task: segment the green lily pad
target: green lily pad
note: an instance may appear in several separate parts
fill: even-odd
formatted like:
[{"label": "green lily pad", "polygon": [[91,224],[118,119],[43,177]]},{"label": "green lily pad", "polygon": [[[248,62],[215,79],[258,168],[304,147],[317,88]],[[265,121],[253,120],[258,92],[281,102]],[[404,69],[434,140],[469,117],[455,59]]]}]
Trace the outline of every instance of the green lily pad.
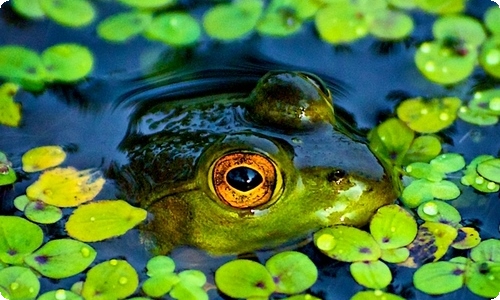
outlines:
[{"label": "green lily pad", "polygon": [[351,274],[357,283],[365,287],[369,288],[378,289],[382,289],[388,286],[392,280],[392,275],[390,270],[388,266],[380,260],[375,261],[359,262],[355,262],[350,265],[350,270]]},{"label": "green lily pad", "polygon": [[407,175],[408,175],[414,178],[421,179],[426,179],[434,182],[441,181],[444,177],[445,176],[444,172],[439,171],[437,170],[432,166],[428,163],[420,162],[416,162],[409,164],[406,168]]},{"label": "green lily pad", "polygon": [[416,4],[415,5],[415,0],[389,0],[386,2],[392,6],[397,8],[404,9],[411,9],[415,8]]},{"label": "green lily pad", "polygon": [[463,15],[447,15],[437,19],[432,28],[434,37],[439,40],[454,39],[460,42],[464,42],[472,46],[477,47],[481,45],[486,40],[486,34],[480,22],[470,17]]},{"label": "green lily pad", "polygon": [[392,118],[385,121],[370,132],[368,136],[370,149],[378,155],[382,160],[389,161],[395,164],[400,165],[406,153],[410,147],[414,138],[414,132],[400,120],[395,118]]},{"label": "green lily pad", "polygon": [[19,210],[23,212],[27,204],[31,202],[31,200],[25,195],[20,195],[14,199],[14,206]]},{"label": "green lily pad", "polygon": [[417,211],[420,218],[425,221],[437,222],[447,224],[454,227],[458,226],[461,220],[461,216],[457,209],[450,205],[442,201],[434,200],[423,203],[419,206]]},{"label": "green lily pad", "polygon": [[71,291],[66,290],[62,289],[57,289],[59,290],[50,291],[43,294],[38,297],[37,300],[83,300],[83,297]]},{"label": "green lily pad", "polygon": [[471,227],[462,227],[458,229],[458,233],[457,238],[456,238],[451,246],[456,249],[470,249],[476,247],[481,241],[480,235],[478,231],[475,229]]},{"label": "green lily pad", "polygon": [[[464,44],[463,48],[455,49],[453,47],[445,45],[445,43],[438,41],[426,42],[420,45],[415,55],[415,63],[422,74],[428,79],[434,82],[447,85],[456,83],[468,77],[472,72],[476,64],[477,50],[471,46]],[[446,121],[446,119],[441,121]]]},{"label": "green lily pad", "polygon": [[202,288],[198,286],[194,286],[185,282],[181,281],[181,282],[177,284],[174,286],[169,294],[173,299],[177,299],[181,300],[185,299],[208,300],[209,298],[207,292]]},{"label": "green lily pad", "polygon": [[66,154],[61,146],[42,146],[40,147],[33,148],[24,153],[22,157],[23,171],[28,172],[35,172],[47,169],[58,165],[62,163],[66,158]]},{"label": "green lily pad", "polygon": [[286,36],[295,33],[301,29],[303,23],[301,19],[297,16],[295,11],[284,8],[282,8],[275,11],[270,11],[266,12],[264,16],[259,21],[256,28],[258,32],[263,35],[274,36]]},{"label": "green lily pad", "polygon": [[321,298],[318,298],[309,294],[302,294],[300,295],[296,295],[284,298],[284,299],[291,300],[321,300]]},{"label": "green lily pad", "polygon": [[464,10],[465,6],[465,0],[414,0],[415,4],[421,9],[429,13],[443,14],[447,14],[458,13]]},{"label": "green lily pad", "polygon": [[365,18],[360,17],[359,10],[355,5],[350,2],[344,1],[329,3],[329,4],[319,9],[315,17],[315,25],[321,39],[329,43],[336,44],[352,42],[367,35],[369,26]]},{"label": "green lily pad", "polygon": [[481,176],[490,181],[497,182],[495,183],[500,183],[500,160],[499,158],[496,158],[488,160],[479,163],[477,166],[477,171]]},{"label": "green lily pad", "polygon": [[[134,227],[141,222],[146,219],[147,211],[141,208],[134,207],[122,200],[105,200],[80,206],[74,210],[66,223],[66,229],[69,236],[78,240],[86,242],[95,242],[122,235]],[[106,228],[106,230],[101,229]]]},{"label": "green lily pad", "polygon": [[390,9],[386,9],[381,12],[376,14],[370,19],[369,24],[369,32],[376,37],[380,39],[387,40],[396,40],[403,39],[410,35],[414,28],[413,19],[407,14],[401,11],[394,10]]},{"label": "green lily pad", "polygon": [[21,105],[15,102],[14,98],[19,88],[20,87],[16,84],[8,82],[0,85],[0,124],[1,124],[13,127],[18,127],[21,120]]},{"label": "green lily pad", "polygon": [[145,30],[150,24],[152,20],[152,17],[151,13],[136,11],[131,11],[129,12],[125,12],[113,15],[100,22],[97,28],[97,32],[100,37],[108,41],[115,42],[125,42],[136,36]]},{"label": "green lily pad", "polygon": [[500,89],[490,89],[476,92],[472,100],[468,103],[468,107],[471,109],[483,112],[489,114],[499,116],[500,114]]},{"label": "green lily pad", "polygon": [[123,260],[111,259],[113,260],[106,261],[94,266],[87,272],[87,276],[82,288],[82,296],[86,299],[102,300],[115,299],[121,299],[129,296],[134,293],[138,286],[138,274],[134,269],[127,261]]},{"label": "green lily pad", "polygon": [[93,67],[93,55],[86,47],[76,44],[59,44],[48,48],[42,53],[41,57],[47,71],[47,76],[46,80],[51,81],[74,82],[82,79],[90,73]]},{"label": "green lily pad", "polygon": [[500,240],[496,239],[489,239],[483,241],[477,246],[472,249],[470,254],[470,258],[476,262],[480,262],[489,261],[493,262],[500,263]]},{"label": "green lily pad", "polygon": [[435,198],[443,200],[451,200],[456,198],[460,195],[460,191],[456,185],[452,181],[443,180],[438,182],[434,182],[424,179],[418,179],[411,182],[403,191],[401,197],[402,202],[407,206],[411,208],[415,208],[424,202],[432,200]]},{"label": "green lily pad", "polygon": [[16,182],[17,178],[15,171],[14,171],[10,165],[11,164],[4,163],[0,163],[0,186],[5,185],[9,185],[15,182]]},{"label": "green lily pad", "polygon": [[181,281],[178,275],[174,273],[162,273],[164,274],[157,275],[149,278],[145,280],[142,286],[142,289],[148,296],[157,298],[165,295],[170,292],[173,287]]},{"label": "green lily pad", "polygon": [[21,85],[24,89],[32,91],[38,91],[44,88],[45,69],[39,56],[36,52],[23,47],[10,45],[11,46],[6,46],[0,47],[0,57],[3,57],[0,61],[0,77],[6,78],[8,80]]},{"label": "green lily pad", "polygon": [[238,259],[227,263],[218,268],[215,273],[215,282],[218,289],[228,296],[235,298],[248,298],[267,297],[273,293],[275,289],[275,285],[272,277],[268,270],[262,265],[253,261],[242,259]]},{"label": "green lily pad", "polygon": [[35,299],[40,289],[40,283],[36,275],[28,268],[17,266],[12,266],[0,270],[0,286],[4,287],[10,300],[14,300]]},{"label": "green lily pad", "polygon": [[298,19],[303,20],[313,17],[322,5],[319,1],[313,0],[272,0],[269,4],[267,8],[268,12],[287,11],[292,12]]},{"label": "green lily pad", "polygon": [[492,33],[498,35],[500,32],[500,10],[499,8],[495,6],[490,6],[492,7],[488,8],[484,15],[484,23],[488,30]]},{"label": "green lily pad", "polygon": [[142,0],[117,0],[120,2],[126,5],[137,8],[142,9],[154,9],[161,8],[172,5],[176,3],[176,0],[150,0],[146,1]]},{"label": "green lily pad", "polygon": [[189,285],[195,286],[198,287],[202,287],[205,285],[206,281],[206,277],[204,273],[198,270],[185,270],[181,272],[178,275],[181,281]]},{"label": "green lily pad", "polygon": [[272,277],[276,285],[276,292],[287,294],[293,294],[300,293],[308,289],[316,282],[318,275],[318,270],[314,264],[307,255],[294,251],[285,251],[275,255],[268,260],[265,265]]},{"label": "green lily pad", "polygon": [[145,33],[146,37],[154,40],[158,40],[172,46],[183,46],[195,43],[199,38],[201,34],[201,29],[197,20],[187,13],[181,12],[172,12],[163,14],[154,18]]},{"label": "green lily pad", "polygon": [[404,300],[405,298],[389,293],[384,292],[380,290],[377,290],[373,291],[363,291],[357,292],[354,296],[349,299],[352,300],[378,300],[376,299],[385,300]]},{"label": "green lily pad", "polygon": [[392,263],[399,263],[403,262],[408,259],[410,253],[408,249],[409,248],[404,247],[400,248],[390,249],[382,249],[382,252],[381,259],[387,262]]},{"label": "green lily pad", "polygon": [[492,36],[483,44],[479,55],[479,62],[485,71],[489,74],[497,78],[500,78],[500,36]]},{"label": "green lily pad", "polygon": [[455,153],[446,153],[438,156],[430,161],[430,165],[435,169],[441,172],[448,173],[459,171],[465,167],[465,161],[462,155]]},{"label": "green lily pad", "polygon": [[357,228],[342,225],[338,225],[329,228],[325,228],[320,230],[314,234],[314,242],[317,248],[328,256],[337,260],[346,262],[363,261],[370,261],[377,260],[381,255],[381,250],[378,244],[370,234]]},{"label": "green lily pad", "polygon": [[48,242],[39,249],[24,259],[27,265],[28,265],[46,277],[59,279],[69,277],[78,274],[87,268],[94,260],[96,256],[96,251],[88,245],[81,242],[69,239],[61,239],[57,240],[52,240]]},{"label": "green lily pad", "polygon": [[41,19],[45,17],[45,14],[42,9],[39,3],[39,1],[27,0],[11,0],[10,2],[12,6],[12,7],[16,12],[25,17],[32,19]]},{"label": "green lily pad", "polygon": [[493,125],[497,123],[498,123],[499,119],[498,116],[489,114],[490,113],[485,113],[484,111],[473,109],[468,108],[468,107],[463,106],[459,109],[458,113],[458,117],[464,121],[465,121],[469,123],[478,125],[483,126]]},{"label": "green lily pad", "polygon": [[403,208],[398,205],[388,205],[380,208],[377,211],[370,222],[370,232],[375,240],[377,242],[381,249],[393,249],[408,245],[415,237],[417,233],[417,224],[413,216]]},{"label": "green lily pad", "polygon": [[438,295],[448,293],[459,289],[463,286],[464,282],[465,264],[441,261],[423,265],[414,273],[413,280],[414,286],[419,290],[427,294],[434,295]]},{"label": "green lily pad", "polygon": [[8,264],[22,264],[24,256],[31,254],[35,250],[40,247],[43,241],[43,233],[41,228],[37,225],[17,216],[0,216],[0,260]]},{"label": "green lily pad", "polygon": [[147,275],[151,277],[154,277],[163,275],[173,273],[175,269],[175,262],[170,257],[166,256],[159,255],[152,258],[148,261],[146,266],[147,270]]},{"label": "green lily pad", "polygon": [[251,32],[255,27],[263,10],[263,3],[259,0],[239,0],[229,4],[219,4],[209,9],[203,17],[203,26],[206,32],[210,37],[221,40],[232,40],[240,38]]},{"label": "green lily pad", "polygon": [[64,26],[75,27],[80,27],[88,25],[92,22],[95,16],[95,11],[91,3],[86,0],[38,0],[42,9],[46,15],[58,23]]},{"label": "green lily pad", "polygon": [[37,223],[44,224],[51,224],[55,223],[60,220],[63,216],[62,210],[55,206],[49,205],[41,201],[30,201],[25,207],[24,212],[26,217],[30,220]]},{"label": "green lily pad", "polygon": [[435,157],[440,153],[442,149],[440,140],[436,137],[432,135],[423,135],[415,138],[411,144],[410,148],[409,148],[404,157],[403,165],[407,165],[414,162],[428,162]]},{"label": "green lily pad", "polygon": [[397,107],[397,116],[409,126],[412,130],[423,133],[434,133],[450,126],[456,118],[458,110],[461,104],[461,100],[454,97],[447,97],[440,99],[432,99],[428,101],[424,100],[421,98],[408,99],[404,101]]},{"label": "green lily pad", "polygon": [[499,184],[490,181],[481,176],[477,172],[477,167],[479,163],[492,159],[494,159],[494,157],[490,155],[480,155],[472,160],[466,168],[464,172],[464,176],[462,176],[461,180],[461,184],[474,187],[475,189],[486,193],[497,192],[500,188]]},{"label": "green lily pad", "polygon": [[466,270],[465,277],[465,283],[468,288],[475,294],[487,298],[493,298],[497,297],[500,293],[500,263],[498,262],[484,261],[486,262],[478,262],[468,266]]}]

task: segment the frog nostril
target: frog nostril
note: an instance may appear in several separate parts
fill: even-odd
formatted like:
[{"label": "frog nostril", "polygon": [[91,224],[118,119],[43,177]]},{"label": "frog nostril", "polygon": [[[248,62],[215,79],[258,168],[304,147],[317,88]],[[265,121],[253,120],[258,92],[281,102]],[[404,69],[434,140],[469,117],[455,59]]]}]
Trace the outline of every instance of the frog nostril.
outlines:
[{"label": "frog nostril", "polygon": [[260,185],[263,181],[262,176],[255,170],[249,167],[241,166],[242,167],[237,167],[230,170],[226,175],[226,179],[229,185],[238,190],[245,192],[251,190]]},{"label": "frog nostril", "polygon": [[339,183],[347,174],[346,171],[339,169],[338,169],[328,173],[327,178],[328,181],[331,182],[335,182]]}]

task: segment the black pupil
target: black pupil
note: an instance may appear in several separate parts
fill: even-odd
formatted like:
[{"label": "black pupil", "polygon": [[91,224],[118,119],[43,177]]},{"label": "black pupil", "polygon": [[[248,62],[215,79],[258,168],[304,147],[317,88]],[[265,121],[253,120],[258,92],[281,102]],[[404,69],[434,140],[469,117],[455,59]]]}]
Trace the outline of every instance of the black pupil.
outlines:
[{"label": "black pupil", "polygon": [[226,176],[226,179],[229,185],[238,190],[245,192],[251,190],[256,187],[263,182],[263,178],[259,173],[252,169],[247,167],[241,166],[243,167],[237,167],[229,171]]}]

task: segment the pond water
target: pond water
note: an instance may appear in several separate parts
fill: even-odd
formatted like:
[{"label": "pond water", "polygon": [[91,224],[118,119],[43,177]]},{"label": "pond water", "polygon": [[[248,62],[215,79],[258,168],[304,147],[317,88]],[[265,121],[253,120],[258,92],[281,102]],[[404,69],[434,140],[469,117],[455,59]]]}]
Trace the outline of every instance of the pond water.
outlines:
[{"label": "pond water", "polygon": [[[254,34],[247,38],[232,42],[218,42],[205,37],[195,47],[175,49],[140,37],[123,44],[111,44],[97,37],[94,24],[80,29],[65,28],[50,20],[30,21],[17,16],[8,5],[3,5],[0,11],[0,45],[16,44],[31,48],[39,52],[56,43],[75,42],[88,46],[95,56],[95,66],[89,77],[75,85],[53,85],[38,94],[21,91],[15,99],[22,104],[23,119],[20,128],[0,127],[0,150],[6,153],[15,166],[19,166],[22,154],[31,148],[43,145],[61,145],[70,152],[64,164],[78,169],[97,168],[105,172],[115,163],[123,164],[127,162],[126,155],[117,148],[126,135],[130,117],[136,107],[132,104],[134,99],[165,95],[167,101],[217,93],[248,93],[259,78],[269,70],[300,70],[314,73],[324,80],[332,91],[336,108],[348,112],[360,129],[367,130],[374,127],[393,112],[397,102],[394,95],[404,93],[411,96],[438,97],[447,95],[467,99],[481,86],[498,86],[498,81],[490,81],[478,67],[470,79],[451,87],[444,87],[427,81],[414,65],[414,54],[418,43],[432,39],[431,26],[436,17],[420,12],[412,12],[416,27],[410,38],[402,42],[388,43],[368,37],[344,46],[333,46],[321,41],[310,22],[297,34],[284,38],[265,37]],[[500,155],[500,126],[478,127],[459,120],[450,128],[439,134],[445,141],[444,150],[463,154],[467,162],[481,154]],[[297,248],[309,256],[319,268],[319,281],[308,291],[313,295],[326,299],[348,299],[363,287],[357,284],[349,274],[349,264],[334,261],[322,255],[311,243]],[[465,223],[478,227],[483,239],[500,237],[500,203],[498,193],[486,195],[473,192],[471,188],[463,187],[463,195],[452,203],[459,209]],[[133,230],[124,236],[104,242],[92,243],[98,254],[96,262],[114,258],[125,258],[138,270],[143,270],[150,255],[139,242],[139,233]],[[215,268],[235,257],[212,257],[196,249],[178,248],[171,255],[179,269],[194,268],[202,270],[212,283]],[[436,299],[412,288],[413,269],[393,267],[394,281],[387,290],[409,299]],[[22,174],[14,187],[0,187],[0,211],[2,215],[18,214],[12,203],[37,177],[30,174]],[[494,5],[490,0],[470,0],[467,5],[467,14],[480,19],[486,9]],[[100,20],[124,8],[113,1],[94,1]],[[77,276],[58,281],[42,279],[42,291],[69,286],[85,275]],[[119,199],[124,195],[110,181],[96,199]],[[465,288],[436,298],[439,299],[481,299]],[[202,1],[182,1],[197,16],[201,16],[208,6]],[[61,227],[49,226],[44,228],[53,238],[65,235]],[[273,251],[261,251],[255,255],[263,261],[272,255]],[[211,299],[223,298],[213,288],[209,293]],[[146,278],[143,271],[139,278]]]}]

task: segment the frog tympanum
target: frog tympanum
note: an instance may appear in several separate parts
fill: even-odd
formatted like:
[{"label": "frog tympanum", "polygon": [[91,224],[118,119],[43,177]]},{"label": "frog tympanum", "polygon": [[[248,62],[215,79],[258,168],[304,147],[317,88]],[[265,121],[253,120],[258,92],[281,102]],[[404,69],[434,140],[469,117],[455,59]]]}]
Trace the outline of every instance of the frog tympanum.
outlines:
[{"label": "frog tympanum", "polygon": [[129,159],[128,164],[120,168],[122,185],[129,196],[150,212],[151,218],[141,229],[147,241],[155,247],[155,252],[166,253],[176,246],[187,245],[203,249],[214,254],[239,253],[278,246],[289,241],[297,240],[320,228],[337,224],[360,226],[366,224],[377,208],[395,201],[395,192],[382,166],[364,143],[357,136],[342,129],[335,117],[330,92],[321,80],[311,74],[281,71],[270,72],[263,77],[249,95],[215,95],[186,100],[166,101],[159,99],[137,111],[133,117],[126,137],[121,145]]}]

